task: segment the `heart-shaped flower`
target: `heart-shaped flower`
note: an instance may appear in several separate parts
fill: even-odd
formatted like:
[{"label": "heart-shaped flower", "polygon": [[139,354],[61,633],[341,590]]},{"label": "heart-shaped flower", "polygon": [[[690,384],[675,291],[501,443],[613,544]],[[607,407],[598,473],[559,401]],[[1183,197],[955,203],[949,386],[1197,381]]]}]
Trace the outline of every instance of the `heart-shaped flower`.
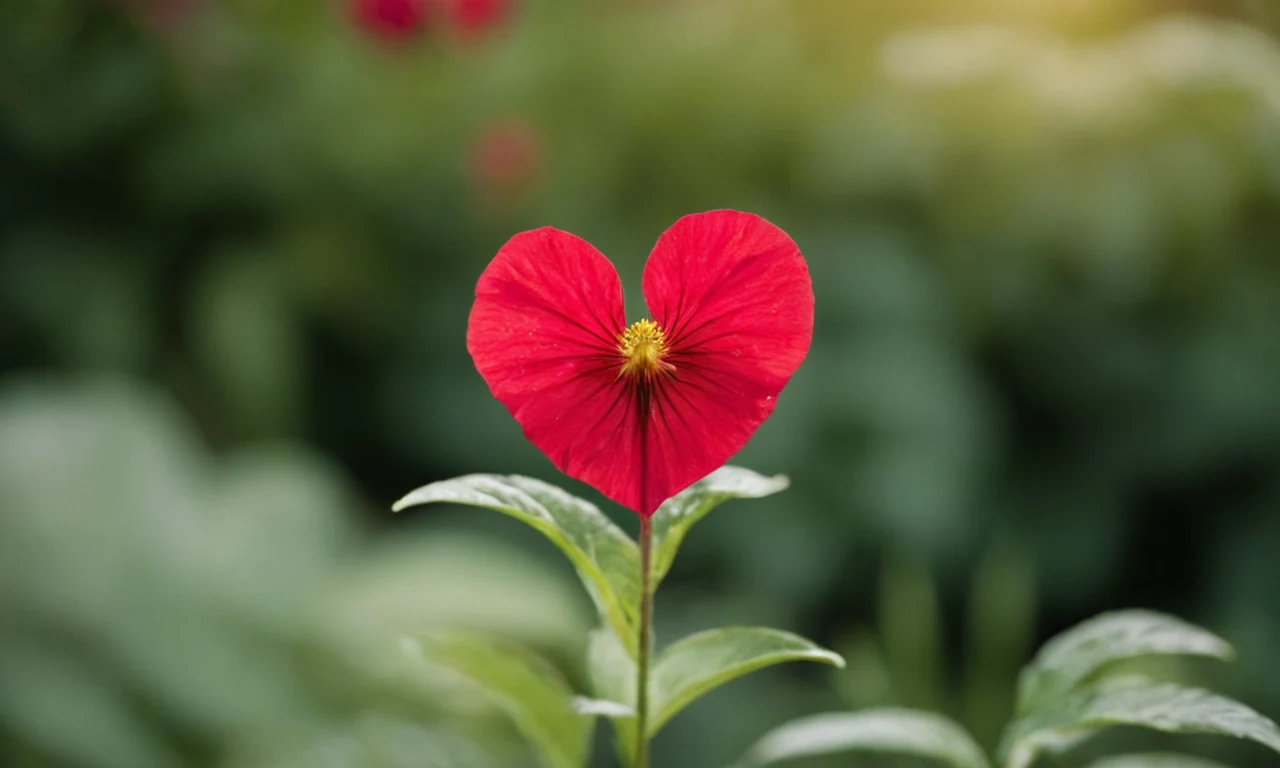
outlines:
[{"label": "heart-shaped flower", "polygon": [[647,517],[665,500],[727,462],[773,411],[778,395],[806,355],[812,338],[814,300],[808,268],[797,246],[783,231],[756,215],[726,210],[685,216],[660,236],[643,271],[643,289],[652,318],[626,324],[620,279],[609,260],[583,239],[550,227],[517,234],[504,245],[480,277],[469,324],[468,349],[493,394],[520,423],[527,438],[562,471],[593,486],[608,497]]}]

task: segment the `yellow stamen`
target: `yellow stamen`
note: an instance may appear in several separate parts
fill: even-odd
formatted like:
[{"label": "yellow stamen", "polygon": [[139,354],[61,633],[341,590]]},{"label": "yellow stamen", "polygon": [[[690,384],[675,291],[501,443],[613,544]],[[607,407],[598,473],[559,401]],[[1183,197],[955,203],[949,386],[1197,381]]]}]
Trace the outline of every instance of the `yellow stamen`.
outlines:
[{"label": "yellow stamen", "polygon": [[618,336],[618,350],[623,359],[618,375],[638,376],[644,378],[651,378],[674,370],[674,366],[663,361],[667,353],[665,334],[655,322],[645,319],[634,323]]}]

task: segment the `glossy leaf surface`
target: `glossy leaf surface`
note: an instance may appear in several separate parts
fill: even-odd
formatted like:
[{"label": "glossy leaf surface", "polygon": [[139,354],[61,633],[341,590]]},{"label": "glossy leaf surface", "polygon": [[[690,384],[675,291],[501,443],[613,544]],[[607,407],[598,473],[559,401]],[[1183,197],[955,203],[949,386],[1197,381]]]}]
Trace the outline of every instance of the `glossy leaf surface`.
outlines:
[{"label": "glossy leaf surface", "polygon": [[847,713],[827,713],[795,720],[768,733],[754,745],[739,763],[739,768],[762,766],[793,759],[848,752],[865,752],[910,755],[935,759],[956,768],[989,768],[989,763],[982,751],[965,730],[949,719],[932,713],[906,709],[886,708]]},{"label": "glossy leaf surface", "polygon": [[790,481],[783,475],[768,477],[740,467],[724,466],[664,502],[653,515],[654,544],[653,583],[655,589],[670,569],[680,545],[691,527],[722,503],[731,499],[761,498],[786,489]]},{"label": "glossy leaf surface", "polygon": [[528,477],[474,474],[423,486],[408,494],[392,507],[397,512],[416,505],[438,502],[454,503],[486,508],[506,514],[533,527],[553,542],[573,563],[602,617],[628,645],[634,642],[633,620],[639,601],[639,554],[635,543],[593,505],[549,484]]},{"label": "glossy leaf surface", "polygon": [[1019,680],[1018,711],[1025,714],[1065,694],[1110,663],[1143,655],[1170,654],[1210,656],[1226,660],[1234,657],[1233,649],[1226,641],[1207,631],[1171,616],[1144,610],[1127,610],[1103,614],[1082,623],[1050,640],[1023,671]]},{"label": "glossy leaf surface", "polygon": [[673,716],[694,700],[721,685],[757,669],[789,661],[816,661],[843,667],[845,661],[838,655],[794,634],[770,628],[731,627],[709,630],[686,637],[667,648],[659,657],[652,671],[650,712],[648,730],[652,736]]},{"label": "glossy leaf surface", "polygon": [[1040,710],[1011,723],[1000,753],[1009,756],[1008,764],[1016,766],[1029,765],[1037,755],[1063,740],[1111,726],[1134,726],[1174,733],[1216,734],[1254,741],[1280,753],[1280,729],[1274,722],[1241,703],[1204,690],[1165,683],[1080,691],[1069,694]]}]

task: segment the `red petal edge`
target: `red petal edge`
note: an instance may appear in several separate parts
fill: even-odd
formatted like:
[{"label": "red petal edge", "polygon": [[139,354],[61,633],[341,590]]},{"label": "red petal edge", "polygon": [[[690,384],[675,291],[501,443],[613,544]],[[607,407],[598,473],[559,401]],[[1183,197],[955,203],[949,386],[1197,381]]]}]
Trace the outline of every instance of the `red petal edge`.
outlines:
[{"label": "red petal edge", "polygon": [[654,320],[665,332],[670,352],[666,360],[676,368],[673,375],[660,380],[653,391],[643,458],[645,495],[639,511],[647,516],[663,501],[722,465],[742,448],[775,407],[777,397],[809,351],[813,331],[814,299],[810,274],[799,248],[782,230],[757,215],[723,210],[685,216],[663,233],[652,252],[644,272],[643,290]]},{"label": "red petal edge", "polygon": [[618,335],[624,330],[625,314],[620,280],[610,261],[585,240],[551,227],[518,234],[504,245],[480,277],[468,328],[468,348],[483,379],[522,427],[526,437],[564,473],[585,482],[627,507],[639,509],[635,403],[619,376]]}]

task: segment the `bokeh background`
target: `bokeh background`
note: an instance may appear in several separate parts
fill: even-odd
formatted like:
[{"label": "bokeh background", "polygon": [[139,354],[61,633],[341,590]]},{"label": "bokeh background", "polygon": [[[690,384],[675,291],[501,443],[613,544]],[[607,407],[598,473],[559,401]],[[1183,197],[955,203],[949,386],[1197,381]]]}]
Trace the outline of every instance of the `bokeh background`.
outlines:
[{"label": "bokeh background", "polygon": [[[656,740],[656,766],[726,766],[763,730],[800,714],[889,703],[943,709],[991,745],[1009,711],[1016,669],[1045,637],[1101,610],[1138,605],[1177,613],[1226,635],[1241,651],[1234,666],[1175,665],[1165,673],[1212,685],[1280,718],[1280,8],[1268,0],[321,0],[3,0],[0,16],[0,763],[25,768],[529,766],[515,730],[479,695],[402,669],[385,639],[427,628],[464,625],[533,648],[580,688],[582,643],[592,612],[567,563],[537,534],[493,513],[444,507],[392,518],[388,505],[416,485],[474,471],[533,474],[588,496],[631,532],[635,517],[557,474],[487,391],[464,350],[465,325],[476,276],[511,233],[548,224],[585,236],[616,261],[639,318],[638,278],[651,242],[681,214],[726,206],[759,212],[789,232],[807,255],[815,281],[818,323],[811,355],[737,464],[792,476],[792,490],[768,500],[730,503],[694,530],[658,602],[659,640],[726,623],[770,624],[806,634],[848,655],[847,671],[779,667],[739,681],[693,706]],[[1119,733],[1098,748],[1162,745],[1270,766],[1263,752],[1213,741]],[[601,730],[597,765],[613,764]]]}]

